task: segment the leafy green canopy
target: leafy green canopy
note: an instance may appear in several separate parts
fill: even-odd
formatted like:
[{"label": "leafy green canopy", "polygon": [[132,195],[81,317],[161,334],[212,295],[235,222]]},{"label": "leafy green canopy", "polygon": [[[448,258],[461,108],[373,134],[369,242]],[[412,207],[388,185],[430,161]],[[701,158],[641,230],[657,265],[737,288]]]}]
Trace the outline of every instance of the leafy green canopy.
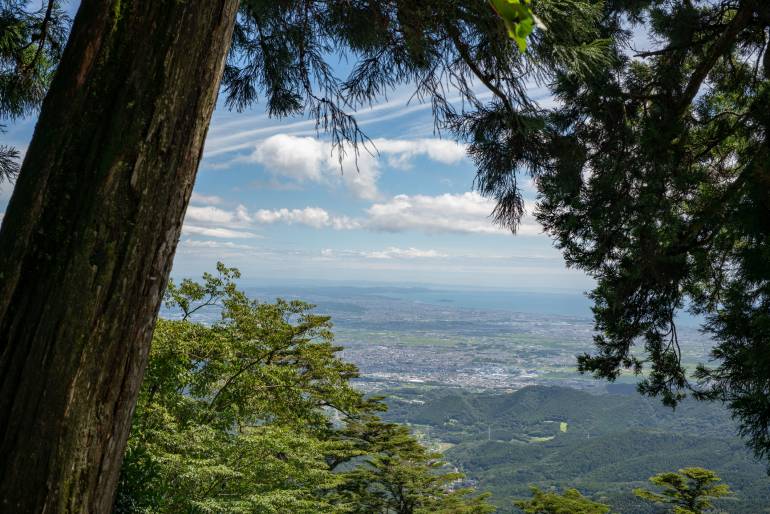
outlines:
[{"label": "leafy green canopy", "polygon": [[[43,99],[67,37],[69,24],[69,19],[61,9],[58,1],[50,0],[41,7],[35,7],[39,3],[25,0],[0,0],[0,120],[13,120],[26,115],[35,110]],[[18,161],[19,153],[15,148],[5,145],[0,145],[0,182],[12,179],[18,172],[19,166]],[[4,126],[0,124],[0,132],[4,132]]]},{"label": "leafy green canopy", "polygon": [[634,494],[643,499],[653,502],[671,506],[673,514],[701,514],[715,507],[711,500],[727,496],[732,494],[727,485],[717,483],[722,480],[712,471],[700,468],[693,467],[681,469],[677,472],[660,473],[650,478],[650,482],[662,489],[662,492],[655,492],[640,488],[635,490]]},{"label": "leafy green canopy", "polygon": [[532,499],[518,500],[513,503],[526,514],[605,514],[609,512],[609,506],[591,501],[575,489],[568,489],[562,495],[554,492],[545,492],[536,487],[532,487]]},{"label": "leafy green canopy", "polygon": [[[606,3],[597,25],[601,37],[611,40],[609,64],[586,74],[559,73],[552,88],[560,104],[537,120],[529,134],[498,157],[495,149],[471,145],[482,163],[500,158],[512,164],[522,161],[534,173],[540,193],[538,217],[563,253],[567,264],[586,271],[598,282],[592,294],[597,332],[595,354],[579,357],[579,369],[613,381],[624,369],[646,374],[639,389],[673,406],[690,390],[699,398],[726,401],[741,424],[739,429],[759,456],[767,456],[770,446],[770,152],[768,137],[770,125],[770,61],[767,36],[770,25],[770,3],[758,0],[613,0]],[[714,340],[713,363],[690,374],[682,364],[676,321],[676,314],[684,309],[706,318],[704,329]],[[514,175],[482,164],[478,183],[482,191],[497,196],[499,221],[514,226],[520,213],[518,199],[505,196]],[[492,122],[484,122],[491,142],[499,131]],[[646,38],[653,48],[640,52],[633,47]]]},{"label": "leafy green canopy", "polygon": [[[155,331],[148,369],[141,389],[119,483],[116,513],[206,512],[293,513],[391,512],[412,513],[482,513],[491,511],[484,496],[470,496],[471,490],[451,487],[462,476],[446,470],[438,455],[426,450],[401,426],[382,422],[376,415],[385,408],[379,399],[367,399],[349,383],[357,374],[356,367],[338,358],[328,317],[311,314],[309,304],[298,302],[257,303],[248,299],[233,284],[239,273],[220,264],[216,275],[207,274],[202,285],[189,280],[169,285],[166,295],[168,306],[179,309],[181,320],[160,320]],[[197,308],[214,304],[222,308],[222,320],[209,326],[191,321]]]}]

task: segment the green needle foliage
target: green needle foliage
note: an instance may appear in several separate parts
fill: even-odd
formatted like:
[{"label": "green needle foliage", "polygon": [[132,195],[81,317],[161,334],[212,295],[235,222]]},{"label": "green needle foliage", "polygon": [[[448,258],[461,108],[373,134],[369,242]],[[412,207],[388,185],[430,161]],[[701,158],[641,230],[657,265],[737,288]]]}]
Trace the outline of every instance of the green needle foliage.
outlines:
[{"label": "green needle foliage", "polygon": [[[475,513],[492,512],[484,496],[470,496],[471,490],[452,487],[461,475],[447,471],[439,456],[424,449],[404,427],[380,421],[376,413],[386,409],[379,399],[367,399],[349,383],[358,373],[356,367],[339,359],[328,317],[312,314],[310,305],[298,301],[269,303],[251,301],[234,286],[239,271],[218,264],[218,274],[205,274],[203,285],[186,279],[180,285],[170,283],[166,295],[168,306],[177,309],[180,319],[157,322],[149,363],[137,405],[121,475],[115,511],[121,513],[208,512],[291,513],[425,513],[430,512]],[[215,305],[222,309],[222,321],[209,325],[191,321],[198,309]]]},{"label": "green needle foliage", "polygon": [[[38,7],[39,3],[25,0],[0,0],[0,120],[14,120],[29,114],[39,106],[46,92],[67,38],[70,20],[60,8],[60,2],[51,0]],[[6,145],[0,145],[0,182],[12,179],[18,172],[18,165],[19,151]],[[4,126],[0,124],[0,132],[4,131]]]},{"label": "green needle foliage", "polygon": [[732,493],[727,485],[718,483],[722,480],[712,471],[695,467],[681,469],[677,472],[660,473],[650,478],[650,482],[663,490],[659,492],[655,492],[644,489],[635,489],[634,494],[638,497],[653,502],[671,506],[673,514],[702,514],[715,506],[711,500],[731,495]]},{"label": "green needle foliage", "polygon": [[518,500],[513,503],[526,514],[605,514],[609,512],[610,508],[606,505],[591,501],[575,489],[568,489],[562,495],[555,492],[545,492],[536,487],[532,487],[532,499]]},{"label": "green needle foliage", "polygon": [[[602,7],[591,0],[541,0],[532,9],[549,29],[530,33],[525,54],[508,35],[507,24],[519,39],[535,25],[518,11],[529,12],[525,4],[502,11],[500,16],[487,0],[310,1],[306,2],[243,0],[230,56],[223,79],[227,104],[239,110],[261,99],[270,115],[280,116],[304,114],[318,121],[318,128],[327,132],[338,149],[355,151],[367,140],[351,113],[376,101],[397,88],[407,87],[417,100],[431,102],[438,130],[446,129],[481,146],[502,146],[496,166],[512,172],[517,164],[504,150],[513,148],[526,152],[519,144],[540,110],[527,93],[532,84],[544,84],[553,79],[556,70],[581,74],[605,59],[606,42],[599,40],[596,26]],[[350,63],[349,71],[341,75],[330,63],[332,56]],[[493,93],[489,101],[478,96],[484,89]],[[488,167],[484,158],[478,164]]]},{"label": "green needle foliage", "polygon": [[[471,144],[471,151],[481,164],[477,185],[482,193],[498,198],[497,220],[514,228],[522,212],[512,172],[499,163],[521,164],[535,175],[540,194],[537,216],[563,253],[566,262],[597,279],[592,295],[597,333],[594,353],[579,357],[580,370],[611,381],[627,370],[644,375],[639,391],[660,397],[672,407],[690,391],[698,398],[726,401],[739,422],[741,433],[758,455],[766,457],[770,449],[770,146],[770,62],[767,31],[770,26],[770,3],[758,0],[615,0],[606,3],[597,21],[598,37],[610,40],[608,64],[585,74],[560,72],[552,86],[559,106],[525,122],[530,134],[510,146],[497,144],[502,123],[481,119],[476,129],[486,131],[489,145]],[[685,309],[704,318],[704,330],[714,341],[711,363],[692,371],[684,368],[676,323],[677,314]],[[653,48],[637,50],[638,42],[648,40]]]}]

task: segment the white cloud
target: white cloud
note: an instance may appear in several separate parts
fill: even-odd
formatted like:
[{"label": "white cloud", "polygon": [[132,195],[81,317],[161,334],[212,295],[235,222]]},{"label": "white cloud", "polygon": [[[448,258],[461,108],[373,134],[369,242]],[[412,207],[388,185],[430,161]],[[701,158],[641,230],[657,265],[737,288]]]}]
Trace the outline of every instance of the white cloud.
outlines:
[{"label": "white cloud", "polygon": [[255,234],[250,232],[238,230],[233,230],[221,227],[203,227],[195,225],[190,225],[186,223],[183,226],[182,232],[186,234],[220,238],[232,238],[236,239],[243,238],[249,238],[260,237]]},{"label": "white cloud", "polygon": [[411,247],[407,248],[389,247],[383,250],[361,251],[324,249],[320,252],[322,257],[327,259],[336,258],[359,258],[380,260],[403,259],[419,259],[442,258],[449,256],[432,249],[426,250]]},{"label": "white cloud", "polygon": [[465,157],[465,146],[454,141],[435,138],[424,138],[411,140],[377,139],[373,141],[374,148],[360,148],[358,154],[349,145],[341,153],[328,142],[311,137],[302,137],[286,134],[276,134],[257,143],[253,152],[247,160],[264,166],[268,173],[298,183],[307,182],[329,184],[341,183],[357,197],[366,200],[377,200],[380,196],[377,185],[381,170],[381,157],[385,158],[390,166],[403,169],[410,168],[413,159],[419,156],[425,156],[434,161],[447,165],[457,163]]},{"label": "white cloud", "polygon": [[219,205],[224,201],[221,197],[213,195],[206,195],[194,192],[193,191],[191,198],[191,203],[196,203],[206,205]]},{"label": "white cloud", "polygon": [[212,206],[201,207],[197,206],[188,206],[185,219],[193,222],[212,223],[216,223],[220,224],[231,223],[235,220],[235,216],[233,212],[228,211]]},{"label": "white cloud", "polygon": [[219,224],[240,225],[249,224],[252,220],[247,210],[243,205],[239,205],[234,212],[211,206],[188,206],[185,219],[188,221],[207,224]]},{"label": "white cloud", "polygon": [[374,157],[363,151],[357,155],[351,150],[343,153],[340,160],[340,154],[330,143],[311,137],[300,137],[284,134],[278,134],[259,142],[248,160],[262,165],[272,175],[300,183],[308,182],[329,184],[342,183],[358,198],[375,201],[379,196],[377,182],[380,172],[379,164]]},{"label": "white cloud", "polygon": [[340,217],[330,215],[326,210],[318,207],[307,207],[303,209],[284,209],[269,210],[263,209],[255,212],[253,218],[256,223],[269,224],[281,222],[289,224],[299,224],[309,226],[315,228],[324,228],[328,227],[340,230],[352,229],[360,227],[360,223],[355,220],[344,216]]},{"label": "white cloud", "polygon": [[179,243],[180,245],[188,248],[209,249],[222,249],[253,250],[254,246],[239,244],[229,241],[201,240],[186,239]]},{"label": "white cloud", "polygon": [[390,247],[384,250],[378,251],[363,252],[363,256],[372,259],[396,259],[400,258],[405,259],[415,259],[434,258],[447,257],[447,255],[440,253],[435,250],[424,250],[411,247],[404,249],[396,247]]},{"label": "white cloud", "polygon": [[375,139],[373,143],[379,152],[387,156],[388,164],[393,167],[404,169],[411,167],[411,162],[415,157],[423,155],[434,161],[448,165],[456,164],[466,157],[466,146],[455,141],[436,138],[422,138],[424,139],[405,140]]},{"label": "white cloud", "polygon": [[[490,216],[495,204],[493,200],[483,197],[474,191],[461,194],[423,195],[398,195],[386,201],[372,204],[361,217],[338,216],[318,206],[296,208],[262,209],[250,212],[245,206],[239,205],[232,211],[213,206],[189,206],[187,212],[185,230],[188,234],[206,235],[223,238],[232,237],[244,238],[257,236],[247,230],[256,226],[278,224],[301,225],[317,229],[351,230],[360,229],[389,232],[401,232],[414,231],[428,233],[491,234],[509,234],[508,230],[494,224]],[[525,235],[539,234],[542,230],[531,215],[525,215],[518,232]],[[384,253],[371,254],[373,258],[385,258]],[[395,249],[389,249],[388,256],[395,257]],[[400,256],[407,256],[405,252],[416,249],[405,249]]]},{"label": "white cloud", "polygon": [[270,137],[259,143],[251,155],[251,161],[264,165],[269,173],[295,179],[299,181],[306,181],[320,182],[323,178],[322,172],[328,160],[329,152],[326,144],[315,138],[309,137],[297,137],[284,134],[279,134]]},{"label": "white cloud", "polygon": [[245,206],[239,204],[236,208],[234,216],[237,221],[241,223],[251,223],[252,219],[247,210]]},{"label": "white cloud", "polygon": [[383,203],[376,203],[367,209],[368,218],[367,226],[375,230],[394,232],[417,230],[431,233],[444,232],[467,233],[485,233],[492,234],[504,232],[501,228],[495,226],[489,216],[494,207],[494,202],[474,192],[461,194],[445,194],[437,196],[419,195],[398,195]]}]

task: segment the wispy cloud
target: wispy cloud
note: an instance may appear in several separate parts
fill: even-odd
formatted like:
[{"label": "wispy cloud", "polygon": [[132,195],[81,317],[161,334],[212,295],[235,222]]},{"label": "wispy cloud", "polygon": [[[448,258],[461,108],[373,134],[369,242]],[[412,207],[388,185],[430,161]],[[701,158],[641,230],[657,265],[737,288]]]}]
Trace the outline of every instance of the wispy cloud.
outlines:
[{"label": "wispy cloud", "polygon": [[380,139],[373,140],[373,145],[378,152],[386,157],[389,165],[396,168],[407,169],[411,167],[413,159],[419,156],[426,156],[433,161],[448,165],[456,164],[466,158],[466,145],[457,142],[452,140],[435,138],[421,138],[409,140],[403,139]]},{"label": "wispy cloud", "polygon": [[228,241],[204,240],[186,239],[180,242],[180,246],[197,249],[218,249],[241,250],[257,250],[254,246],[236,243]]},{"label": "wispy cloud", "polygon": [[196,225],[192,225],[185,223],[183,226],[182,233],[190,235],[198,235],[207,237],[239,239],[254,238],[260,237],[259,235],[246,231],[238,230],[234,230],[222,227],[204,227]]},{"label": "wispy cloud", "polygon": [[206,195],[195,192],[193,192],[190,200],[192,204],[214,205],[218,205],[224,202],[221,197],[213,195]]},{"label": "wispy cloud", "polygon": [[[258,140],[282,133],[305,135],[316,133],[316,122],[312,119],[300,120],[288,123],[279,123],[263,114],[256,115],[242,115],[234,119],[229,119],[220,121],[220,117],[215,117],[206,142],[204,157],[211,158],[246,150],[254,147]],[[431,103],[409,102],[413,95],[405,90],[389,100],[361,109],[354,113],[359,124],[363,126],[404,116],[420,111],[430,110]]]},{"label": "wispy cloud", "polygon": [[412,247],[404,248],[394,247],[392,246],[381,250],[360,251],[325,249],[321,251],[321,256],[325,258],[359,258],[380,260],[401,259],[425,259],[444,258],[449,256],[434,249],[421,249]]}]

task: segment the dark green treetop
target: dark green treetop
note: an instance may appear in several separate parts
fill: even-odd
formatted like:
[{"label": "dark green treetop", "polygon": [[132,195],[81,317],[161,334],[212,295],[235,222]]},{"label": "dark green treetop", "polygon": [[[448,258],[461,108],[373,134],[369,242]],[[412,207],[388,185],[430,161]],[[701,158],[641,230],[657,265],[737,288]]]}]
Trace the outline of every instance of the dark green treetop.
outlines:
[{"label": "dark green treetop", "polygon": [[661,473],[649,478],[650,482],[663,490],[656,492],[641,488],[634,490],[634,494],[640,498],[653,502],[670,506],[674,514],[702,514],[715,506],[711,500],[727,496],[732,493],[727,485],[718,483],[722,480],[712,471],[701,468],[693,467],[680,469],[676,472]]},{"label": "dark green treetop", "polygon": [[514,501],[514,504],[526,514],[606,514],[610,510],[608,506],[600,503],[595,502],[583,496],[580,492],[575,489],[568,489],[562,494],[552,492],[544,491],[536,487],[532,487],[532,498]]}]

